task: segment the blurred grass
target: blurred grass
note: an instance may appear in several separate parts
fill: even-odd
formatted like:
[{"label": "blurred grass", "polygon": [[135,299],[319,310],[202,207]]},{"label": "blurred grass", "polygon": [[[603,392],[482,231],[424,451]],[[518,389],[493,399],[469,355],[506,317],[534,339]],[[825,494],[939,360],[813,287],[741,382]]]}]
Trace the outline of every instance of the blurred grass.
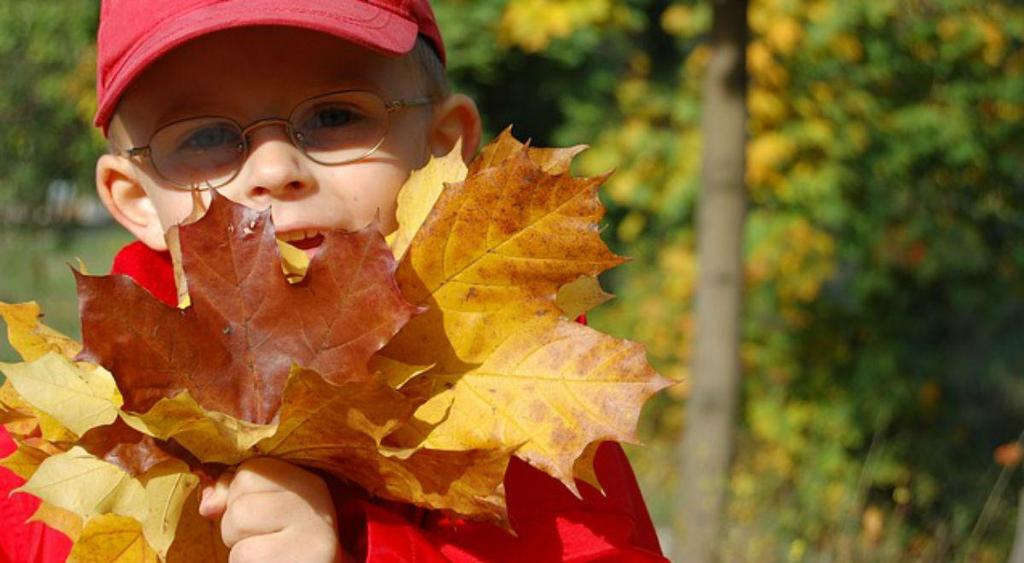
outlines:
[{"label": "blurred grass", "polygon": [[[104,274],[108,272],[114,256],[121,247],[131,240],[131,236],[117,225],[109,225],[95,228],[39,227],[0,227],[0,300],[11,303],[37,301],[41,306],[48,325],[75,338],[80,339],[75,282],[68,264],[77,265],[79,259],[83,260],[90,274]],[[6,336],[0,339],[0,361],[14,361],[19,359],[7,342]]]}]

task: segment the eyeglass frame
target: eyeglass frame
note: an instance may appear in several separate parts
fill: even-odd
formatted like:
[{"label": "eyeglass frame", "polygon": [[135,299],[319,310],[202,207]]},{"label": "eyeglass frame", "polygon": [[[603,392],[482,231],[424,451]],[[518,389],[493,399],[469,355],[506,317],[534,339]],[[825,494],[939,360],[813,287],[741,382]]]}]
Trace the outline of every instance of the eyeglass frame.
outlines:
[{"label": "eyeglass frame", "polygon": [[[223,187],[235,179],[240,173],[245,163],[251,155],[248,137],[252,131],[261,127],[275,125],[283,126],[288,135],[289,142],[307,158],[316,163],[327,166],[338,166],[360,161],[374,154],[382,145],[390,130],[392,112],[408,108],[431,104],[440,101],[437,95],[429,95],[403,99],[385,100],[377,93],[369,90],[344,89],[324,93],[304,99],[296,104],[289,113],[288,118],[274,117],[266,117],[258,119],[245,126],[230,117],[219,115],[196,115],[169,122],[159,127],[150,135],[146,145],[125,149],[122,154],[130,158],[148,158],[154,171],[163,179],[182,191],[200,191],[215,190]],[[376,144],[360,156],[338,162],[324,162],[311,156],[301,142],[291,120],[297,110],[312,100],[347,93],[370,94],[382,102],[385,109],[386,118],[383,132]],[[190,185],[182,184],[166,177],[153,160],[151,144],[154,137],[163,130],[183,122],[205,118],[210,119],[220,119],[233,123],[240,131],[243,157],[231,176],[216,186],[206,182],[206,186]]]}]

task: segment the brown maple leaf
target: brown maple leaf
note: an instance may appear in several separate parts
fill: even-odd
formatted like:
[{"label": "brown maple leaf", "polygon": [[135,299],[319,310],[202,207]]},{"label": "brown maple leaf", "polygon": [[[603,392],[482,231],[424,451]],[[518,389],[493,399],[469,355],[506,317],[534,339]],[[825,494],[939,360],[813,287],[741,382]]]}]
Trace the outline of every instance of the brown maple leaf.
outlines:
[{"label": "brown maple leaf", "polygon": [[269,212],[252,210],[215,195],[207,213],[196,222],[178,227],[182,266],[188,278],[191,305],[183,310],[164,305],[126,276],[89,276],[77,273],[84,348],[79,358],[102,365],[114,374],[125,399],[125,410],[143,412],[160,400],[187,390],[202,406],[254,423],[271,422],[280,407],[282,390],[293,364],[316,370],[327,380],[335,383],[368,378],[367,362],[406,322],[417,310],[405,301],[394,282],[395,261],[375,223],[355,232],[335,231],[327,234],[318,253],[312,260],[304,280],[291,285],[282,274],[277,241]]},{"label": "brown maple leaf", "polygon": [[[119,418],[112,424],[91,429],[82,436],[78,442],[85,450],[99,458],[119,466],[133,476],[142,475],[157,465],[176,457],[167,451],[168,445],[160,442],[128,426]],[[174,453],[181,457],[181,448],[174,448]]]}]

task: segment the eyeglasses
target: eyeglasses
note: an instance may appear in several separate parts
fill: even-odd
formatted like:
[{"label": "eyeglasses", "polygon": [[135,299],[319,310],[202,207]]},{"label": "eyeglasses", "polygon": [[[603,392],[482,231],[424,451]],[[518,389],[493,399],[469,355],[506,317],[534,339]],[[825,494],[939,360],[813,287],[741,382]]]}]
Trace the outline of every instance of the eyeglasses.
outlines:
[{"label": "eyeglasses", "polygon": [[433,97],[386,101],[370,91],[344,90],[314,97],[298,104],[286,119],[272,117],[258,120],[244,127],[230,118],[215,116],[194,117],[170,123],[155,131],[147,145],[128,149],[124,152],[129,157],[148,158],[157,174],[178,188],[189,190],[217,189],[227,184],[237,176],[249,155],[249,134],[257,128],[272,125],[284,126],[291,143],[313,161],[325,165],[342,165],[363,159],[374,153],[381,145],[389,129],[390,114],[401,109],[430,104],[437,100]]}]

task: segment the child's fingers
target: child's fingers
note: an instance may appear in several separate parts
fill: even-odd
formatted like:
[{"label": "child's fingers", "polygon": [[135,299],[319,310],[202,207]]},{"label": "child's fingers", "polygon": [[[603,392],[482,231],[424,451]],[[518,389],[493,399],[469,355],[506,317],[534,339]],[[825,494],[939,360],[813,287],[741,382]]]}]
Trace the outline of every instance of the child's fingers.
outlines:
[{"label": "child's fingers", "polygon": [[221,538],[227,547],[232,548],[239,542],[249,537],[267,535],[281,531],[290,521],[286,518],[275,517],[281,514],[287,515],[291,507],[287,498],[282,498],[282,494],[278,492],[261,492],[247,494],[229,502],[228,507],[221,521]]},{"label": "child's fingers", "polygon": [[229,505],[242,496],[253,493],[289,491],[302,496],[320,496],[326,489],[322,479],[294,465],[278,460],[270,458],[256,458],[247,461],[240,465],[228,491],[229,496],[227,501]]},{"label": "child's fingers", "polygon": [[288,560],[290,556],[294,557],[296,553],[282,553],[280,539],[273,536],[254,536],[245,539],[232,547],[229,556],[229,563],[268,563]]},{"label": "child's fingers", "polygon": [[249,536],[236,543],[230,550],[229,563],[278,563],[284,561],[295,561],[333,563],[346,563],[351,561],[338,547],[335,540],[327,541],[323,538],[296,537],[285,532],[278,532],[272,534]]},{"label": "child's fingers", "polygon": [[211,520],[215,520],[221,517],[227,508],[230,486],[235,474],[229,471],[222,474],[214,484],[203,488],[199,509],[199,514],[204,517]]}]

